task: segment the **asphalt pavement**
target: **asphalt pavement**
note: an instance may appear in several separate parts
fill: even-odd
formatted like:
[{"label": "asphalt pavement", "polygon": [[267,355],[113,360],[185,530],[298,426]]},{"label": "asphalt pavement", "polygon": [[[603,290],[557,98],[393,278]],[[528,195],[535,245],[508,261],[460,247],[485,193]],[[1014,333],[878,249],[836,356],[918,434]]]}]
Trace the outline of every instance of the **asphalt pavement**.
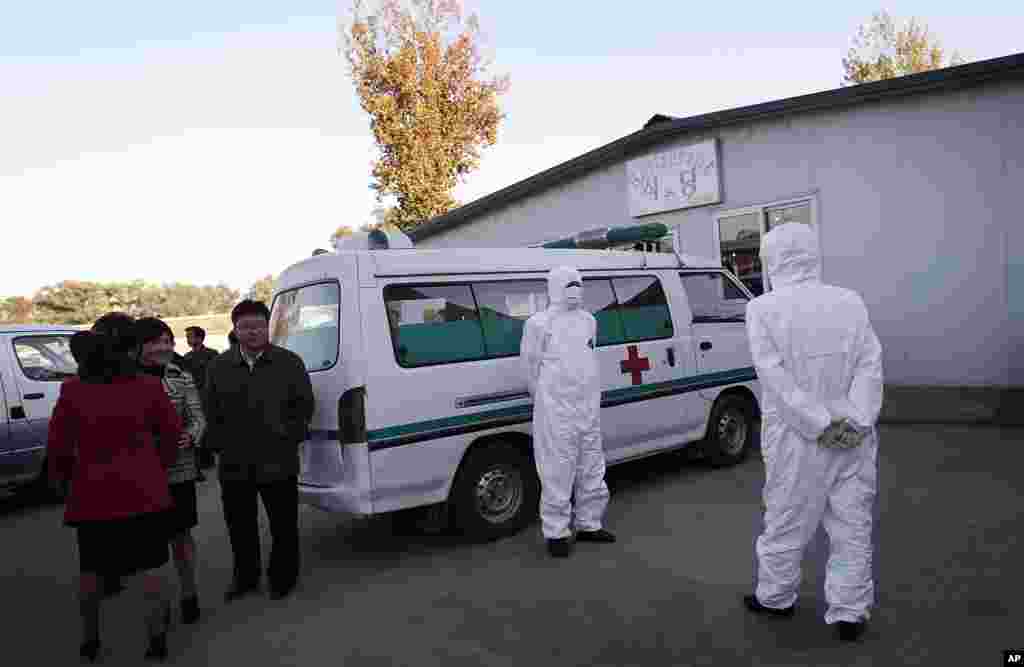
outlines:
[{"label": "asphalt pavement", "polygon": [[[449,536],[424,534],[399,515],[351,520],[304,507],[301,513],[302,581],[294,596],[281,602],[253,596],[225,606],[222,595],[230,580],[230,555],[215,478],[201,485],[199,543],[202,620],[197,626],[174,625],[168,664],[183,665],[509,666],[536,665],[995,665],[1003,649],[1024,647],[1024,502],[1024,429],[1006,427],[883,425],[881,429],[875,556],[877,605],[868,633],[858,644],[840,644],[823,622],[824,535],[820,533],[807,552],[799,609],[792,619],[754,617],[742,608],[741,597],[752,590],[755,569],[753,544],[760,527],[763,466],[757,453],[738,467],[714,470],[681,454],[662,455],[610,469],[611,500],[606,525],[621,537],[615,545],[579,544],[571,560],[557,561],[546,557],[537,524],[518,536],[489,544],[467,544]],[[9,499],[0,504],[0,587],[3,603],[0,649],[5,666],[76,664],[79,635],[75,589],[76,557],[73,532],[61,525],[62,507]],[[136,586],[103,605],[104,665],[142,665],[141,593]]]}]

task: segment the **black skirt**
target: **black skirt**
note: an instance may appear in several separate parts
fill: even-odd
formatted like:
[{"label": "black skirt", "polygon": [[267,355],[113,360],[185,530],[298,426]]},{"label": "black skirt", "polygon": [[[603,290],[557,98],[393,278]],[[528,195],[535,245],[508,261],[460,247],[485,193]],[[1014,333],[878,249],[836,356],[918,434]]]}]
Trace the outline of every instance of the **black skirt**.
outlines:
[{"label": "black skirt", "polygon": [[167,529],[167,511],[138,514],[125,519],[79,522],[75,524],[79,552],[80,572],[112,576],[127,576],[161,567],[169,561],[169,551]]},{"label": "black skirt", "polygon": [[173,505],[167,512],[168,539],[187,532],[198,524],[197,497],[196,483],[193,479],[189,481],[169,484],[169,489]]}]

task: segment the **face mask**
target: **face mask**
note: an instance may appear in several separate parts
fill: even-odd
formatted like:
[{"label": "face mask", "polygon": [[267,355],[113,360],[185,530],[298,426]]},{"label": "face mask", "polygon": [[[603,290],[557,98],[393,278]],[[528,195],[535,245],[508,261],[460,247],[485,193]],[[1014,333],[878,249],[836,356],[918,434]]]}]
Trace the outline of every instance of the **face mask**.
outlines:
[{"label": "face mask", "polygon": [[566,297],[567,303],[570,308],[579,308],[582,303],[582,288],[578,286],[571,286],[566,288]]}]

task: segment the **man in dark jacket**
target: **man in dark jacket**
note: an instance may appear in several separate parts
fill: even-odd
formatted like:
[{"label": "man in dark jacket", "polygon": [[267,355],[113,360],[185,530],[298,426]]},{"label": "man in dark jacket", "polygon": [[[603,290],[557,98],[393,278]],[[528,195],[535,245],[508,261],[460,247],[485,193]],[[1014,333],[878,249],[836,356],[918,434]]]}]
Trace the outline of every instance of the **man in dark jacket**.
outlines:
[{"label": "man in dark jacket", "polygon": [[197,387],[202,391],[205,385],[206,374],[209,363],[219,355],[218,351],[205,346],[206,331],[201,327],[196,326],[191,326],[186,329],[186,338],[190,351],[184,355],[184,359]]},{"label": "man in dark jacket", "polygon": [[218,473],[222,489],[222,503],[234,557],[234,577],[225,599],[230,601],[259,589],[261,573],[257,496],[261,498],[269,520],[273,545],[267,574],[272,598],[279,599],[291,593],[297,583],[299,564],[298,525],[298,446],[305,439],[314,408],[312,386],[302,358],[290,351],[269,343],[269,310],[263,302],[244,300],[232,310],[232,320],[239,345],[210,362],[205,388],[209,446],[220,453]]},{"label": "man in dark jacket", "polygon": [[[205,346],[206,331],[200,326],[191,326],[186,329],[186,338],[190,351],[184,355],[185,369],[190,372],[197,387],[201,393],[204,389],[207,370],[210,362],[220,354],[215,350]],[[200,468],[211,468],[215,463],[213,455],[209,448],[203,443],[199,443],[198,455]],[[200,471],[201,479],[205,478]]]}]

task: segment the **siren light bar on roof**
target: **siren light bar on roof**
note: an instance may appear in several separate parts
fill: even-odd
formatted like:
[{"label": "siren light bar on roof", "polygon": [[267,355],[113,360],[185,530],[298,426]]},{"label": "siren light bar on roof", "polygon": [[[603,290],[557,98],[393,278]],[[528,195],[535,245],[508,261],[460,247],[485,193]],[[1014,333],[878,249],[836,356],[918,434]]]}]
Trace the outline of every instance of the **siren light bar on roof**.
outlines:
[{"label": "siren light bar on roof", "polygon": [[648,241],[654,241],[664,238],[669,232],[668,227],[660,223],[643,224],[608,228],[604,227],[587,230],[566,238],[544,243],[540,247],[551,249],[605,249],[618,245]]}]

